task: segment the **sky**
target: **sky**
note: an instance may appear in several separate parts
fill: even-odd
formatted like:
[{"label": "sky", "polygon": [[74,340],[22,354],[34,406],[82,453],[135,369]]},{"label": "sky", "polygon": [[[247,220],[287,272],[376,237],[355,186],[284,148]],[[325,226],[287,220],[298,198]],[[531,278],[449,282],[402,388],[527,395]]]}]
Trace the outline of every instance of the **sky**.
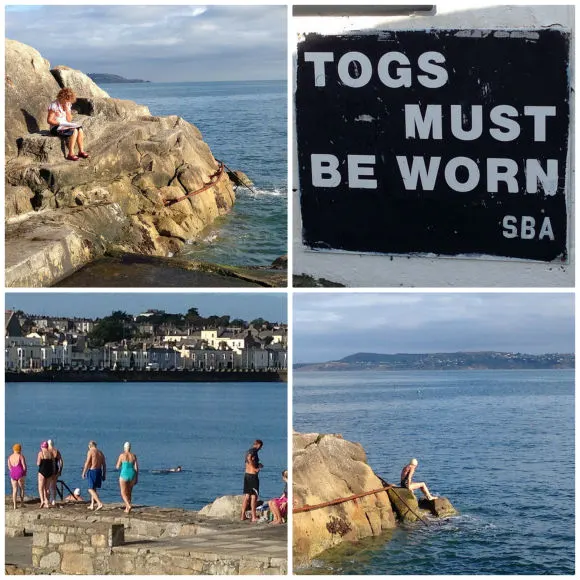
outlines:
[{"label": "sky", "polygon": [[504,351],[530,354],[574,352],[574,295],[567,293],[440,293],[341,293],[330,294],[295,294],[293,300],[293,362],[326,362],[359,352],[387,353],[414,353],[476,351]]},{"label": "sky", "polygon": [[249,321],[260,317],[271,322],[287,322],[287,299],[285,293],[190,293],[130,293],[120,292],[108,293],[104,292],[94,293],[59,293],[49,292],[17,293],[7,292],[5,302],[6,309],[22,310],[28,314],[95,318],[110,315],[113,310],[120,310],[132,314],[138,314],[149,309],[164,310],[169,313],[186,313],[189,308],[198,308],[200,316],[221,315],[230,315],[232,319],[239,318]]},{"label": "sky", "polygon": [[52,66],[63,65],[89,73],[109,73],[156,82],[263,80],[285,79],[287,71],[287,6],[200,5],[190,6],[138,5],[80,5],[8,6],[6,10],[6,37],[33,46]]}]

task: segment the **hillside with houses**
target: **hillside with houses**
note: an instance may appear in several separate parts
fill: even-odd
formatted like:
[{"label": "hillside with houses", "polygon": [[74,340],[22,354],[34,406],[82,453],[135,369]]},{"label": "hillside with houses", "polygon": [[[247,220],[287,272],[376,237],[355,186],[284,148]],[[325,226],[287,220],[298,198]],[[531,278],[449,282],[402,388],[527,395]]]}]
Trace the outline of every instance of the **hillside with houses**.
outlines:
[{"label": "hillside with houses", "polygon": [[168,371],[197,370],[270,370],[287,368],[287,325],[267,321],[261,318],[250,321],[238,319],[231,320],[228,315],[203,317],[193,307],[185,314],[173,314],[158,310],[150,310],[134,315],[119,311],[100,319],[44,316],[11,310],[5,310],[5,372],[32,372],[44,370],[72,370],[95,371],[106,369],[117,370],[164,370]]}]

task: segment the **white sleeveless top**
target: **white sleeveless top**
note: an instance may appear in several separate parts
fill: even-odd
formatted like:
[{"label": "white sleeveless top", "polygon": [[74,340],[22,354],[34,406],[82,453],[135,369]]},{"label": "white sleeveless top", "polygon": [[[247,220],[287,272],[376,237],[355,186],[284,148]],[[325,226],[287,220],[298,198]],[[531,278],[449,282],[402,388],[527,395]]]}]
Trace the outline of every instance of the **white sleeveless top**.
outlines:
[{"label": "white sleeveless top", "polygon": [[64,108],[56,99],[48,106],[48,111],[54,111],[56,114],[56,118],[57,124],[59,124],[67,121],[67,117],[66,112],[71,110],[71,103],[66,103]]}]

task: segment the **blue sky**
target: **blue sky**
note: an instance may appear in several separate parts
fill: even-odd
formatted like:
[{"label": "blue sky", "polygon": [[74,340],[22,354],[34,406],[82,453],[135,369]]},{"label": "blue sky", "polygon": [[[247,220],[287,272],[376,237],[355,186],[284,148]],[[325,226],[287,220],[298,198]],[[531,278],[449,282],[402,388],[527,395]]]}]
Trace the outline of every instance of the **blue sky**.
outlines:
[{"label": "blue sky", "polygon": [[287,71],[287,6],[159,5],[78,5],[7,6],[6,11],[6,37],[33,46],[52,66],[64,65],[90,73],[109,73],[157,82],[247,80],[264,80],[285,79]]},{"label": "blue sky", "polygon": [[574,353],[574,295],[569,293],[388,293],[352,293],[296,294],[293,300],[293,328],[294,362],[321,362],[338,359],[357,352],[404,353],[474,351],[493,350],[534,354],[559,352]]},{"label": "blue sky", "polygon": [[7,309],[20,309],[30,314],[42,314],[58,316],[101,317],[108,315],[114,310],[122,310],[132,314],[137,314],[150,308],[164,310],[171,313],[185,313],[189,308],[197,307],[201,316],[218,315],[229,315],[233,318],[240,318],[250,320],[261,317],[272,322],[287,322],[287,301],[285,293],[197,293],[124,293],[120,292],[108,293],[55,293],[51,292],[33,293],[17,293],[7,292],[5,303]]}]

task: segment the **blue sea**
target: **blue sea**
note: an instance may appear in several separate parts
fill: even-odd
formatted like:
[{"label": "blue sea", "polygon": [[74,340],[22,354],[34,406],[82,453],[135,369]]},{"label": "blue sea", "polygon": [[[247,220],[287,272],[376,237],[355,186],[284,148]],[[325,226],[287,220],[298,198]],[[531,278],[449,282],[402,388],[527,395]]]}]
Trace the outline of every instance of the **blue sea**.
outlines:
[{"label": "blue sea", "polygon": [[201,239],[191,243],[184,251],[185,257],[232,265],[267,265],[287,251],[287,81],[245,81],[239,82],[105,84],[101,85],[112,97],[131,100],[148,106],[152,114],[157,116],[178,115],[198,127],[216,158],[222,160],[232,169],[243,170],[254,183],[253,192],[241,187],[237,189],[236,202],[232,211],[215,222],[204,231]]},{"label": "blue sea", "polygon": [[[132,451],[137,455],[141,472],[133,497],[134,503],[198,510],[219,496],[242,493],[245,453],[257,437],[265,442],[259,458],[265,466],[260,475],[261,499],[279,496],[284,486],[280,472],[287,467],[287,392],[285,383],[146,383],[6,383],[5,396],[6,455],[10,453],[13,442],[21,442],[29,467],[25,493],[38,497],[35,462],[41,441],[52,437],[64,456],[65,466],[62,479],[73,489],[78,486],[87,498],[86,480],[81,480],[81,471],[86,457],[88,440],[94,439],[105,454],[110,472],[100,495],[105,502],[121,502],[117,472],[112,471],[125,441],[132,442]],[[160,475],[150,471],[180,465],[184,472]],[[6,489],[10,491],[10,481],[5,476]]]},{"label": "blue sea", "polygon": [[294,372],[294,428],[300,432],[342,433],[346,439],[362,443],[374,472],[390,482],[398,482],[402,467],[414,456],[420,461],[414,480],[426,482],[433,494],[447,497],[461,514],[426,527],[420,523],[398,528],[383,538],[363,542],[356,547],[329,553],[304,572],[314,574],[575,574],[574,400],[574,371],[568,370],[550,371],[330,372]]}]

